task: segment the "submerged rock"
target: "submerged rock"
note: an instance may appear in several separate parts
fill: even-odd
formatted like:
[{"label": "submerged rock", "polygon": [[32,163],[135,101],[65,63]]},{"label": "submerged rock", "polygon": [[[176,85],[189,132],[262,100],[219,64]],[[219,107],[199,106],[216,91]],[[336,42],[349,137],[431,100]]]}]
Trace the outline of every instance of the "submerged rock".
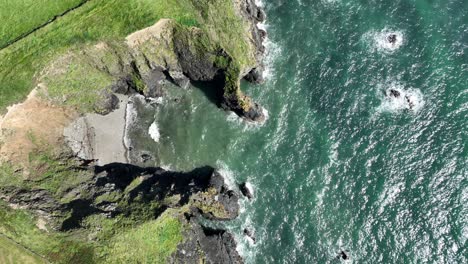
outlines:
[{"label": "submerged rock", "polygon": [[411,99],[409,96],[405,96],[405,98],[408,104],[408,108],[411,110],[414,108],[415,104]]},{"label": "submerged rock", "polygon": [[253,191],[251,190],[246,182],[239,184],[239,188],[242,194],[250,200],[254,198]]},{"label": "submerged rock", "polygon": [[337,257],[337,259],[339,259],[348,260],[349,258],[349,257],[345,251],[341,251]]},{"label": "submerged rock", "polygon": [[246,227],[243,231],[244,235],[245,235],[254,243],[256,243],[256,239],[254,235],[253,231],[247,228]]},{"label": "submerged rock", "polygon": [[398,91],[394,89],[390,89],[390,96],[397,98],[400,97],[401,93]]},{"label": "submerged rock", "polygon": [[397,35],[392,33],[393,34],[389,34],[387,37],[387,41],[391,44],[395,44],[397,41]]}]

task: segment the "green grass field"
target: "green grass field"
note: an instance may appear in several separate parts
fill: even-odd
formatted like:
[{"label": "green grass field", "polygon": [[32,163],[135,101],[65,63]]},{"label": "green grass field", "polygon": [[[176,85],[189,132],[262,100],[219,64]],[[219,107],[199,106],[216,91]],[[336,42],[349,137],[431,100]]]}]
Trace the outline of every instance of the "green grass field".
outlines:
[{"label": "green grass field", "polygon": [[87,0],[59,0],[61,1],[53,0],[0,0],[0,21],[3,21],[0,25],[0,47],[3,47],[19,37],[46,23],[54,17],[64,12],[77,6]]},{"label": "green grass field", "polygon": [[[213,40],[220,43],[228,52],[242,64],[250,63],[247,53],[248,45],[244,42],[239,40],[243,32],[243,26],[235,12],[231,0],[198,0],[90,0],[82,6],[6,48],[0,50],[0,113],[4,113],[7,106],[23,100],[33,87],[35,73],[59,54],[63,53],[71,47],[86,43],[92,43],[101,40],[115,40],[121,39],[133,32],[152,25],[162,18],[172,18],[182,24],[191,26],[196,25],[209,32]],[[15,9],[15,0],[0,0],[10,3],[7,13],[14,14],[17,21],[21,21],[30,17],[30,13],[20,11],[25,1],[19,1]],[[38,6],[38,13],[54,13],[45,10],[49,7],[55,6],[57,1],[49,1],[41,0],[44,4]],[[11,30],[7,29],[0,35],[0,39],[9,39],[20,34],[21,30]],[[27,28],[32,28],[41,22],[31,23]],[[71,3],[76,1],[62,1]]]},{"label": "green grass field", "polygon": [[[248,44],[242,37],[245,29],[242,21],[235,13],[232,0],[89,0],[78,8],[44,26],[52,18],[80,4],[83,0],[0,0],[0,42],[1,47],[39,27],[40,29],[4,48],[0,48],[0,115],[5,113],[7,106],[22,101],[32,89],[39,71],[55,59],[69,50],[102,41],[123,41],[126,36],[133,32],[152,25],[162,18],[172,18],[182,25],[199,27],[207,33],[211,45],[220,45],[239,65],[249,65],[253,63]],[[0,234],[14,239],[14,241],[54,263],[91,263],[102,260],[102,257],[111,255],[117,262],[134,258],[144,261],[162,262],[175,250],[177,245],[183,238],[181,233],[183,228],[177,218],[166,213],[157,219],[152,219],[144,223],[125,219],[125,225],[119,224],[117,220],[101,221],[110,224],[99,229],[81,230],[84,234],[49,232],[39,230],[36,226],[37,219],[27,211],[13,210],[0,200]],[[60,196],[63,182],[76,183],[71,181],[67,170],[45,157],[38,157],[38,161],[52,165],[41,179],[46,179],[36,186],[48,190],[55,196]],[[28,251],[8,240],[0,239],[0,263],[40,263],[41,259],[37,258]],[[10,177],[15,173],[13,168],[0,167],[0,186],[23,186],[24,182],[17,177]],[[88,231],[106,235],[106,241],[97,245],[87,239]],[[132,256],[127,249],[136,245],[140,250]]]},{"label": "green grass field", "polygon": [[0,235],[0,263],[5,264],[15,264],[19,263],[24,264],[33,264],[46,263],[42,258],[34,254],[27,251],[27,250],[5,237]]},{"label": "green grass field", "polygon": [[[48,233],[44,231],[40,230],[36,227],[36,218],[29,213],[23,210],[14,210],[8,207],[8,205],[0,200],[0,236],[4,238],[3,240],[0,240],[0,253],[4,251],[8,251],[8,259],[18,260],[23,259],[32,259],[40,260],[39,256],[36,258],[29,252],[33,252],[54,263],[76,263],[70,261],[76,260],[80,263],[92,263],[93,255],[93,250],[85,243],[71,238],[66,234],[52,232]],[[19,246],[13,247],[11,243],[4,242],[5,236],[12,239],[24,248]],[[14,262],[15,264],[24,262]],[[0,259],[0,263],[3,263]]]}]

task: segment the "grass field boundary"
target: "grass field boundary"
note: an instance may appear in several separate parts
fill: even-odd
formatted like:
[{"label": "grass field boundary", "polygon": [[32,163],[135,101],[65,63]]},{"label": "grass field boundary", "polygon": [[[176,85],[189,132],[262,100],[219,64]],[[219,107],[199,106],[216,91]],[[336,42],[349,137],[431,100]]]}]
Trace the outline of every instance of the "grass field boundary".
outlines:
[{"label": "grass field boundary", "polygon": [[34,28],[29,31],[24,33],[10,41],[0,47],[0,51],[13,45],[17,42],[27,37],[37,31],[43,28],[52,23],[58,19],[79,8],[90,1],[91,0],[84,0],[74,7],[71,8],[66,10],[61,13],[56,15],[44,23]]},{"label": "grass field boundary", "polygon": [[29,253],[40,258],[40,259],[44,261],[44,263],[51,263],[43,257],[37,253],[26,247],[12,239],[4,234],[0,232],[0,237],[1,237],[11,242]]}]

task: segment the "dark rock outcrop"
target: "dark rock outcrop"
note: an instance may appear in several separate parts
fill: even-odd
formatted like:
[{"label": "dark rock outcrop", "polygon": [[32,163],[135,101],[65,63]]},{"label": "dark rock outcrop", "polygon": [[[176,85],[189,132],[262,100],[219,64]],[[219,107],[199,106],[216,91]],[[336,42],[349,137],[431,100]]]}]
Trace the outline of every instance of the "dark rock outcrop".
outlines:
[{"label": "dark rock outcrop", "polygon": [[239,184],[239,188],[242,194],[250,200],[254,198],[253,194],[247,186],[247,183],[246,182]]},{"label": "dark rock outcrop", "polygon": [[401,94],[398,90],[392,89],[390,89],[389,92],[389,96],[397,98],[399,98]]},{"label": "dark rock outcrop", "polygon": [[256,241],[256,239],[254,234],[252,230],[248,228],[245,228],[243,232],[244,232],[244,236],[245,235],[253,241],[254,244]]},{"label": "dark rock outcrop", "polygon": [[254,68],[244,77],[245,79],[246,80],[252,83],[254,83],[259,84],[264,82],[264,79],[261,72],[258,68]]},{"label": "dark rock outcrop", "polygon": [[132,214],[133,206],[140,208],[145,206],[149,207],[152,202],[156,201],[161,202],[170,197],[180,197],[174,201],[155,209],[153,218],[157,218],[167,207],[180,208],[185,205],[189,205],[190,211],[179,217],[181,222],[185,223],[184,240],[178,247],[171,259],[171,263],[199,263],[200,259],[207,263],[244,263],[236,250],[236,243],[233,236],[225,230],[217,230],[204,227],[198,222],[202,216],[214,220],[226,220],[236,218],[239,211],[238,198],[237,194],[226,187],[223,177],[211,167],[202,167],[186,173],[166,171],[160,168],[144,168],[127,164],[114,163],[103,166],[96,166],[92,168],[94,173],[89,180],[69,190],[65,197],[69,197],[67,202],[57,200],[49,191],[40,189],[35,190],[8,188],[0,189],[0,198],[14,207],[30,210],[48,222],[48,226],[61,231],[70,231],[81,227],[82,220],[89,216],[96,214],[103,214],[110,218],[120,214]]},{"label": "dark rock outcrop", "polygon": [[211,167],[202,167],[189,172],[178,172],[166,171],[160,168],[144,168],[127,164],[116,163],[93,167],[94,175],[88,180],[67,191],[64,197],[68,197],[66,202],[57,200],[49,191],[40,189],[34,190],[7,188],[0,189],[0,198],[13,205],[33,211],[38,212],[42,215],[55,220],[49,223],[52,228],[64,231],[82,227],[80,223],[84,218],[93,214],[104,214],[109,217],[113,217],[119,214],[131,214],[132,204],[149,204],[154,201],[162,201],[169,197],[179,197],[175,203],[162,206],[159,213],[163,212],[168,207],[180,207],[189,204],[198,215],[202,215],[214,220],[227,220],[236,218],[239,211],[238,198],[237,194],[226,187],[222,176]]},{"label": "dark rock outcrop", "polygon": [[201,263],[224,264],[239,264],[244,262],[236,249],[236,243],[233,235],[224,230],[214,229],[202,226],[191,220],[190,228],[186,232],[185,237],[188,238],[185,242],[179,245],[177,250],[171,258],[170,263]]},{"label": "dark rock outcrop", "polygon": [[106,115],[118,108],[119,102],[119,101],[118,97],[114,94],[106,90],[102,90],[99,95],[100,99],[95,106],[95,112],[100,114],[102,115]]},{"label": "dark rock outcrop", "polygon": [[264,10],[256,5],[254,0],[246,0],[241,2],[241,7],[240,9],[243,16],[250,24],[250,29],[252,37],[252,44],[255,48],[256,52],[257,67],[254,67],[258,69],[263,69],[262,62],[265,51],[263,43],[266,37],[266,32],[258,27],[258,23],[264,22],[266,18],[266,14],[265,14]]}]

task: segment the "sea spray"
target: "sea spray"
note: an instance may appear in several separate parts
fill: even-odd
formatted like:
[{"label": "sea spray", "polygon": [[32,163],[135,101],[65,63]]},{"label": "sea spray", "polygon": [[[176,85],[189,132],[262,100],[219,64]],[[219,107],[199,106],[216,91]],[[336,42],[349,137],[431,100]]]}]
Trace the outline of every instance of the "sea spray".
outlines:
[{"label": "sea spray", "polygon": [[380,105],[375,112],[379,113],[388,112],[393,113],[402,112],[403,110],[407,110],[416,113],[421,110],[425,103],[423,94],[419,89],[411,88],[405,88],[402,84],[396,83],[391,83],[388,87],[384,87],[380,86],[377,90],[378,96],[381,101]]},{"label": "sea spray", "polygon": [[153,140],[157,143],[159,142],[160,138],[160,134],[158,126],[156,120],[149,126],[148,133]]},{"label": "sea spray", "polygon": [[217,171],[223,176],[225,183],[228,188],[228,189],[237,191],[238,190],[238,186],[236,185],[235,176],[234,172],[231,170],[229,168],[224,162],[218,160],[216,163]]},{"label": "sea spray", "polygon": [[402,47],[406,43],[405,35],[404,31],[398,30],[394,30],[389,28],[385,28],[379,31],[372,30],[366,33],[363,37],[364,41],[371,51],[375,52],[388,53],[386,54],[392,53],[396,51]]},{"label": "sea spray", "polygon": [[[267,81],[270,81],[275,75],[275,71],[274,64],[276,60],[281,54],[281,49],[279,45],[271,40],[269,36],[267,35],[263,43],[265,50],[264,58],[262,62],[263,66],[263,70],[262,74],[263,78]],[[269,26],[270,25],[265,22],[261,23],[258,24],[258,28],[264,30],[264,31],[268,31]]]},{"label": "sea spray", "polygon": [[257,128],[257,129],[261,127],[268,121],[269,117],[269,113],[267,109],[263,107],[260,108],[265,119],[259,122],[250,121],[237,115],[236,113],[232,112],[232,111],[227,114],[227,121],[243,127],[243,131],[246,131]]}]

